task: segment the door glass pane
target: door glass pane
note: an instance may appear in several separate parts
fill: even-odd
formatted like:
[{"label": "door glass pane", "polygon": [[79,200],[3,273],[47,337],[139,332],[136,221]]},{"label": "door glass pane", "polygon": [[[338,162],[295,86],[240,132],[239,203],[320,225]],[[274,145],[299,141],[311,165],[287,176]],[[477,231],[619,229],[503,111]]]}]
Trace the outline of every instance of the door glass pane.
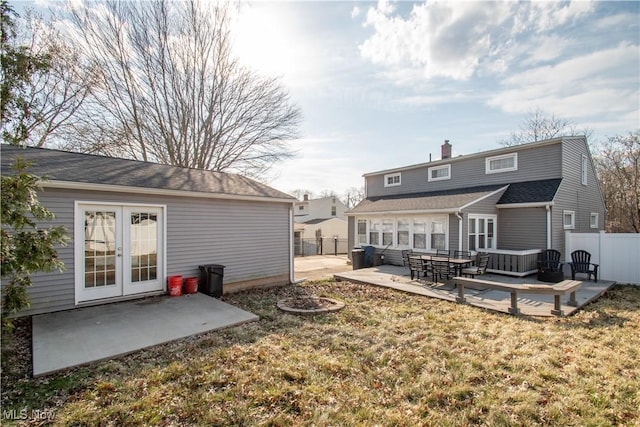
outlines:
[{"label": "door glass pane", "polygon": [[102,287],[115,284],[116,262],[116,213],[112,211],[85,211],[84,217],[85,255],[84,265],[85,269],[85,277],[84,288]]},{"label": "door glass pane", "polygon": [[132,212],[130,215],[130,245],[131,279],[132,282],[138,282],[152,280],[156,280],[158,226],[157,219],[157,214],[146,212]]}]

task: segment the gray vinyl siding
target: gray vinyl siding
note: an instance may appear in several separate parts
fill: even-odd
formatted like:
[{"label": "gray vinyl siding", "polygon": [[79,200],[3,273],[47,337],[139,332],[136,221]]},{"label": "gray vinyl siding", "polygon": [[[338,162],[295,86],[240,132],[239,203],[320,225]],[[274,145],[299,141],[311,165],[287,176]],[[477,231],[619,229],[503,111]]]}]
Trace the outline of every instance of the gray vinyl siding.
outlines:
[{"label": "gray vinyl siding", "polygon": [[[47,189],[39,195],[40,201],[56,215],[55,225],[65,225],[72,239],[74,230],[74,202],[108,202],[116,204],[166,205],[166,275],[198,276],[198,265],[214,263],[225,265],[224,283],[228,284],[255,279],[289,275],[290,245],[289,203],[241,201],[184,197],[162,197],[150,195],[53,189]],[[74,248],[73,243],[57,252],[64,263],[67,270],[63,273],[38,274],[33,276],[34,286],[29,289],[32,307],[20,315],[34,314],[75,308]]]},{"label": "gray vinyl siding", "polygon": [[[459,250],[459,221],[458,217],[454,214],[450,214],[448,219],[449,223],[449,242],[448,249],[451,251]],[[463,245],[464,243],[464,237],[463,239]]]},{"label": "gray vinyl siding", "polygon": [[[596,176],[592,159],[587,146],[582,138],[566,138],[563,148],[563,179],[558,190],[552,212],[552,247],[562,252],[565,260],[569,257],[564,254],[565,242],[565,231],[563,227],[563,210],[575,211],[575,228],[572,232],[580,233],[597,232],[604,229],[605,206]],[[587,155],[587,186],[582,184],[581,168],[583,155]],[[595,229],[590,228],[590,213],[598,213],[599,221],[599,228]]]},{"label": "gray vinyl siding", "polygon": [[513,250],[542,249],[546,249],[547,231],[547,213],[544,207],[538,208],[520,208],[500,209],[498,219],[498,249]]},{"label": "gray vinyl siding", "polygon": [[[401,174],[401,186],[384,187],[384,175],[391,172],[382,173],[365,177],[367,193],[367,197],[437,191],[485,185],[528,181],[561,177],[562,167],[562,145],[558,139],[558,143],[530,147],[522,146],[495,154],[506,154],[513,152],[518,152],[518,170],[509,172],[486,174],[485,158],[495,155],[491,153],[484,155],[471,155],[458,158],[437,161],[414,168],[398,169]],[[451,163],[451,180],[428,182],[428,168],[432,166],[439,166]]]}]

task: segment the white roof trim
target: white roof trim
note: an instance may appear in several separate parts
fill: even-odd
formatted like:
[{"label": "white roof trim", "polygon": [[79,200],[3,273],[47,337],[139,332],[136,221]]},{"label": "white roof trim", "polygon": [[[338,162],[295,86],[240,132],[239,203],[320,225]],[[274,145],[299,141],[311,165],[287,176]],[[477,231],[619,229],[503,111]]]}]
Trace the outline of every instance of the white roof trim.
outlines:
[{"label": "white roof trim", "polygon": [[120,192],[134,194],[141,194],[199,198],[218,199],[245,201],[251,201],[294,204],[297,199],[278,198],[263,196],[237,195],[233,194],[200,192],[139,187],[76,182],[49,180],[39,182],[39,185],[44,188],[52,188],[93,191]]}]

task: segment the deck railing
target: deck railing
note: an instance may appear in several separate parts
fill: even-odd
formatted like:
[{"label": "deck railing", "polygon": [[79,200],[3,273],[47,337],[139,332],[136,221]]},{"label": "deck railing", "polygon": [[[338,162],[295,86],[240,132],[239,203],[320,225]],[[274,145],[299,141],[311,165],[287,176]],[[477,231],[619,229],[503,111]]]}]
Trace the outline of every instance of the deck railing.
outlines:
[{"label": "deck railing", "polygon": [[494,273],[523,277],[537,272],[537,267],[538,255],[541,251],[540,249],[520,250],[496,250],[490,250],[486,251],[490,254],[490,258],[487,271]]}]

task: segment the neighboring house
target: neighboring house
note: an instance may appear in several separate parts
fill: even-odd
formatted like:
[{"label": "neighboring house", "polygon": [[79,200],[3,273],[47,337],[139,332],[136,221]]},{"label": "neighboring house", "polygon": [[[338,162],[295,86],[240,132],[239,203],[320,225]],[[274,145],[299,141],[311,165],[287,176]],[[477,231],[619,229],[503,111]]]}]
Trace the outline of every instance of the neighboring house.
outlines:
[{"label": "neighboring house", "polygon": [[224,292],[250,287],[289,283],[293,280],[293,197],[240,175],[177,167],[137,161],[37,148],[23,148],[1,144],[2,174],[12,174],[11,166],[18,155],[33,163],[28,172],[48,179],[38,195],[41,203],[56,215],[53,224],[66,226],[71,238],[70,246],[58,248],[58,255],[67,268],[64,273],[40,273],[32,276],[34,285],[28,289],[32,305],[22,315],[50,312],[89,305],[167,293],[167,277],[172,275],[199,276],[199,264],[224,264]]},{"label": "neighboring house", "polygon": [[306,255],[336,252],[336,240],[340,242],[339,253],[347,253],[348,226],[345,214],[348,208],[336,197],[332,196],[316,199],[310,199],[306,193],[301,201],[295,202],[293,210],[295,223],[294,232],[295,251],[296,255]]},{"label": "neighboring house", "polygon": [[576,232],[598,232],[604,228],[605,207],[591,155],[585,137],[563,137],[451,158],[451,146],[447,140],[443,145],[441,160],[365,174],[366,199],[347,213],[349,220],[349,246],[372,245],[378,252],[385,251],[385,261],[402,265],[401,251],[408,249],[425,252],[434,252],[438,249],[492,252],[490,270],[525,276],[535,271],[537,255],[541,249],[552,248],[563,252],[566,229]]},{"label": "neighboring house", "polygon": [[302,201],[296,201],[294,205],[294,221],[297,223],[303,223],[308,221],[317,219],[340,218],[346,220],[345,212],[349,209],[336,196],[332,196],[315,199],[309,199],[308,194],[305,194]]}]

